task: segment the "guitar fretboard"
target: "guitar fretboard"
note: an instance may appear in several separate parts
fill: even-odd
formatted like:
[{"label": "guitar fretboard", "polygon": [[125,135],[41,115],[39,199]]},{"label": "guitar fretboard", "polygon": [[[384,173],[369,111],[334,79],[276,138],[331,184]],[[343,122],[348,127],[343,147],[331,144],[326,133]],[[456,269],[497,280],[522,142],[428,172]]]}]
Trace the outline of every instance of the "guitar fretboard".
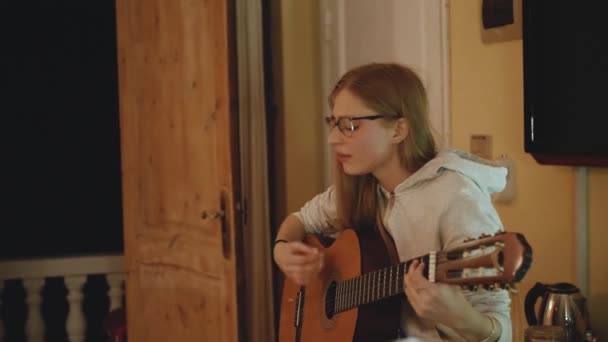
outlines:
[{"label": "guitar fretboard", "polygon": [[[403,293],[403,284],[405,272],[414,260],[411,260],[406,262],[365,274],[361,276],[345,280],[340,282],[336,282],[334,286],[329,289],[326,303],[327,309],[336,313],[343,312],[362,305]],[[435,252],[421,258],[427,266],[424,268],[424,276],[434,281],[434,270],[436,265]]]}]

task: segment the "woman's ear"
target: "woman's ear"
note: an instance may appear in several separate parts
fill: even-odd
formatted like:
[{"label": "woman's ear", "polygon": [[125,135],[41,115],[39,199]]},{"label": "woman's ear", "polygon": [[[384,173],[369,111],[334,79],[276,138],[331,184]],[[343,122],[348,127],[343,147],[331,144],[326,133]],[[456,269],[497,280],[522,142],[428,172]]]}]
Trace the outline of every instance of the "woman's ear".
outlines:
[{"label": "woman's ear", "polygon": [[408,137],[409,133],[409,125],[405,118],[399,118],[396,123],[392,140],[393,143],[398,144],[405,140]]}]

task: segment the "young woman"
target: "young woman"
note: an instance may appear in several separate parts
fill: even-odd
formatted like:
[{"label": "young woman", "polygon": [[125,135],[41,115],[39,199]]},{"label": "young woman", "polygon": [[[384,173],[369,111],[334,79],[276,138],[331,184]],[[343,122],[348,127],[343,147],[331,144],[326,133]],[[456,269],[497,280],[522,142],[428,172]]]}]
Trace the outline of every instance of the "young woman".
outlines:
[{"label": "young woman", "polygon": [[[299,212],[289,215],[279,228],[274,247],[274,260],[285,275],[297,284],[306,285],[323,267],[323,254],[301,242],[306,233],[336,235],[344,228],[370,229],[376,225],[378,213],[386,230],[392,238],[401,262],[435,251],[453,248],[468,238],[502,231],[502,224],[492,204],[490,194],[502,190],[506,181],[506,169],[493,166],[462,152],[452,151],[437,151],[429,124],[426,92],[420,79],[412,70],[402,65],[374,63],[358,67],[346,73],[336,85],[329,98],[332,115],[328,120],[331,128],[328,140],[334,150],[337,163],[335,185],[306,203]],[[510,302],[506,290],[472,292],[444,284],[429,282],[422,274],[425,265],[414,261],[403,280],[407,300],[402,313],[402,329],[408,337],[417,337],[424,340],[511,341]]]}]

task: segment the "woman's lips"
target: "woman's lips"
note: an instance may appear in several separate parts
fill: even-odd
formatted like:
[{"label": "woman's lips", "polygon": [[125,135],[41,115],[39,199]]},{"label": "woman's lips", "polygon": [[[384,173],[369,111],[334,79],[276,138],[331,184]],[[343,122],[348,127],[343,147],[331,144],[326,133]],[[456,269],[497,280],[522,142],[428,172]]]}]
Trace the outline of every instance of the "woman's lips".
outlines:
[{"label": "woman's lips", "polygon": [[336,153],[336,157],[339,162],[343,163],[347,161],[351,158],[351,155],[339,153]]}]

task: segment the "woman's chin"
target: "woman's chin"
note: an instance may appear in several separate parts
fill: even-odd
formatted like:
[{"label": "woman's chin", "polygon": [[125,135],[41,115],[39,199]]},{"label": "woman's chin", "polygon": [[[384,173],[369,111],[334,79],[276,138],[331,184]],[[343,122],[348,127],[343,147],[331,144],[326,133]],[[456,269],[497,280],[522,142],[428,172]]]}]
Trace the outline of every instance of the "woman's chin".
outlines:
[{"label": "woman's chin", "polygon": [[366,170],[363,170],[359,168],[357,168],[352,165],[346,164],[342,164],[342,169],[345,174],[351,176],[359,176],[364,175],[370,173]]}]

